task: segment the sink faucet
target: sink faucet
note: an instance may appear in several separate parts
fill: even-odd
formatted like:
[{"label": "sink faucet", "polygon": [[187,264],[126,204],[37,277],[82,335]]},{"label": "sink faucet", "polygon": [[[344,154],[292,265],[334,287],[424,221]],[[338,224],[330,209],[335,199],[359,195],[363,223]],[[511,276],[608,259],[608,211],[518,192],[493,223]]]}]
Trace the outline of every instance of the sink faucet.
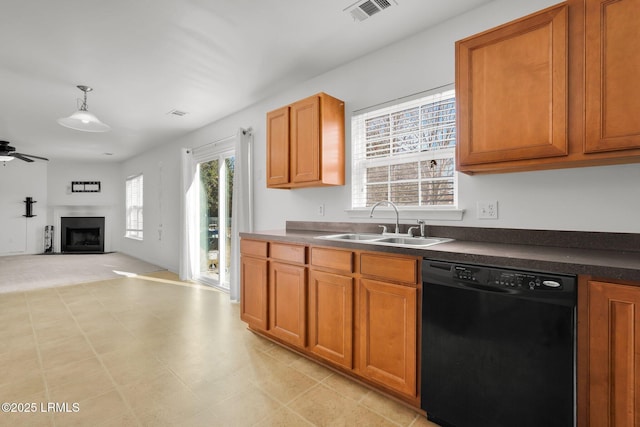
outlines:
[{"label": "sink faucet", "polygon": [[423,220],[417,220],[417,222],[418,226],[413,226],[409,228],[407,233],[412,237],[416,237],[413,234],[413,230],[417,230],[419,227],[420,231],[420,237],[426,237],[425,234],[425,221]]},{"label": "sink faucet", "polygon": [[426,225],[424,220],[417,220],[418,225],[419,223],[420,233],[421,237],[426,237],[425,232],[425,225]]},{"label": "sink faucet", "polygon": [[[373,213],[376,207],[378,207],[380,204],[385,203],[391,206],[395,211],[396,217],[395,230],[395,234],[399,234],[399,213],[397,207],[393,202],[386,200],[384,201],[380,201],[374,204],[371,209],[370,214],[370,218],[374,217],[373,216]],[[384,229],[383,232],[384,234]]]}]

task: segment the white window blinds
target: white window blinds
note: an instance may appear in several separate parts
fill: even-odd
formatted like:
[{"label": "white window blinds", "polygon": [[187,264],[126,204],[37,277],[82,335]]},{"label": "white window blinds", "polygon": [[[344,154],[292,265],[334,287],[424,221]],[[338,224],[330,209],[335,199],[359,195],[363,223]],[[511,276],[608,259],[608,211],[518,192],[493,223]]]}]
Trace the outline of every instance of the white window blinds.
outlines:
[{"label": "white window blinds", "polygon": [[126,237],[143,240],[143,174],[138,175],[127,178],[126,183]]},{"label": "white window blinds", "polygon": [[410,207],[453,207],[456,203],[455,145],[456,141],[455,118],[455,90],[439,91],[413,100],[394,104],[352,116],[352,139],[353,143],[352,164],[352,208],[368,207],[381,200],[390,200],[399,206]]}]

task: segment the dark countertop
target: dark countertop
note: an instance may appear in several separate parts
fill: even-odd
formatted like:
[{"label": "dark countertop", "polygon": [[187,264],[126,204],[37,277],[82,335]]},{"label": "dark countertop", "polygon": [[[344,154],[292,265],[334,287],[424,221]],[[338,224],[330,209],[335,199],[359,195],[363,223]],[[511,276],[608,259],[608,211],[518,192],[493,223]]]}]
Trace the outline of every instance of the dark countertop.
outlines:
[{"label": "dark countertop", "polygon": [[[346,241],[335,241],[316,238],[320,236],[341,232],[366,231],[352,227],[348,231],[343,228],[339,232],[335,226],[325,228],[327,223],[310,227],[294,223],[290,227],[288,222],[286,230],[279,230],[241,233],[241,237],[248,238],[335,247],[412,255],[437,260],[476,264],[480,264],[557,273],[590,275],[595,278],[627,280],[640,282],[640,248],[640,236],[635,234],[576,232],[559,232],[531,230],[491,230],[491,238],[486,229],[476,229],[452,227],[435,227],[433,236],[457,238],[453,241],[442,243],[422,249],[395,247]],[[519,241],[534,242],[542,242],[542,244],[522,244],[510,243],[509,239]],[[612,246],[618,244],[621,248],[594,249],[600,245],[606,245]],[[470,239],[459,238],[462,233]],[[325,231],[313,230],[322,227]],[[478,237],[484,241],[477,241]]]}]

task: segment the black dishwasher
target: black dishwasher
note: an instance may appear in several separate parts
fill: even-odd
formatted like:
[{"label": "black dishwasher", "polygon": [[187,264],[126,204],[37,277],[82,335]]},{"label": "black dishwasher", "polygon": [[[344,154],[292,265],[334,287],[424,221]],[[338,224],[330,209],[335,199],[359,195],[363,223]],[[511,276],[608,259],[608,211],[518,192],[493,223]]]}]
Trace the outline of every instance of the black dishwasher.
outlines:
[{"label": "black dishwasher", "polygon": [[426,260],[423,265],[422,354],[421,404],[429,419],[443,426],[468,427],[556,426],[571,427],[575,425],[576,276]]}]

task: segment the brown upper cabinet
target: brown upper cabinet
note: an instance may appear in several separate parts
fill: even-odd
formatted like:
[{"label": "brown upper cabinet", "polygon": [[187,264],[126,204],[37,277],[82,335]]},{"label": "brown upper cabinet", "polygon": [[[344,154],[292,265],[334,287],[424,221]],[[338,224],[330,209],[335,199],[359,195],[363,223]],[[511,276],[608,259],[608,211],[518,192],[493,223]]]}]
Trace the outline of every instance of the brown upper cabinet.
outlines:
[{"label": "brown upper cabinet", "polygon": [[513,160],[532,159],[566,155],[568,151],[567,120],[567,5],[560,5],[456,43],[457,56],[458,146],[458,158],[459,170],[465,170],[465,166]]},{"label": "brown upper cabinet", "polygon": [[289,130],[289,107],[287,106],[267,113],[267,187],[277,187],[289,184],[289,147],[290,143]]},{"label": "brown upper cabinet", "polygon": [[585,152],[591,153],[640,148],[640,82],[639,78],[640,70],[640,0],[597,1],[589,0],[586,4],[586,26],[585,30],[586,64],[585,72],[586,80],[586,137]]},{"label": "brown upper cabinet", "polygon": [[320,93],[267,113],[267,188],[290,188],[344,185],[345,177],[344,152],[345,125],[344,118],[344,102],[324,93]]},{"label": "brown upper cabinet", "polygon": [[640,81],[636,75],[640,65],[640,33],[636,30],[640,18],[640,0],[569,0],[555,6],[460,41],[456,43],[457,129],[457,169],[468,174],[532,170],[640,162],[640,121],[635,117],[640,108]]}]

